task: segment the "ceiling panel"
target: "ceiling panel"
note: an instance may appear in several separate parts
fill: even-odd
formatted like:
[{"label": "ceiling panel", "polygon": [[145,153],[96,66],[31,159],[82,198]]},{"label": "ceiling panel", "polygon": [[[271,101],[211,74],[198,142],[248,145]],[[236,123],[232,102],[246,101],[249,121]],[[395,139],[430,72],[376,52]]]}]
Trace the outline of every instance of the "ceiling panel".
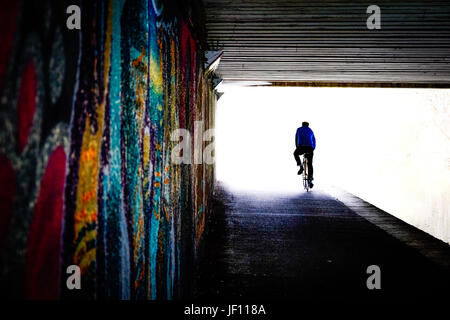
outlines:
[{"label": "ceiling panel", "polygon": [[[306,81],[375,83],[380,82],[390,82],[436,84],[450,85],[450,1],[345,1],[245,0],[205,0],[206,26],[208,48],[225,50],[216,73],[225,80]],[[381,30],[368,30],[366,26],[367,6],[375,4],[381,8]]]}]

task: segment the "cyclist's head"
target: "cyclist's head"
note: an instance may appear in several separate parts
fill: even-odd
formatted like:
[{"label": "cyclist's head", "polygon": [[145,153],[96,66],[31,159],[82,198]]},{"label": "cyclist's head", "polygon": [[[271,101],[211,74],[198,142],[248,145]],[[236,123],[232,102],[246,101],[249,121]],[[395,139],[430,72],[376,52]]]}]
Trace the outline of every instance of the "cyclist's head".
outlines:
[{"label": "cyclist's head", "polygon": [[309,127],[309,123],[307,122],[302,122],[302,126],[307,127]]}]

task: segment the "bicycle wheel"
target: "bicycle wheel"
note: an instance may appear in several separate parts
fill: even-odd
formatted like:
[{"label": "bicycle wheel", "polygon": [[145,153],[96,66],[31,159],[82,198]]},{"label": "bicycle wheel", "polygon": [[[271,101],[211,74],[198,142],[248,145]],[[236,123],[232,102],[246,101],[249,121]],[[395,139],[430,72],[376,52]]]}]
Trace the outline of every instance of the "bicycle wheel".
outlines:
[{"label": "bicycle wheel", "polygon": [[308,193],[309,189],[308,174],[308,166],[307,159],[304,155],[303,160],[303,169],[304,167],[303,174],[303,184],[304,188]]},{"label": "bicycle wheel", "polygon": [[303,185],[304,189],[308,192],[309,187],[306,179],[303,179]]}]

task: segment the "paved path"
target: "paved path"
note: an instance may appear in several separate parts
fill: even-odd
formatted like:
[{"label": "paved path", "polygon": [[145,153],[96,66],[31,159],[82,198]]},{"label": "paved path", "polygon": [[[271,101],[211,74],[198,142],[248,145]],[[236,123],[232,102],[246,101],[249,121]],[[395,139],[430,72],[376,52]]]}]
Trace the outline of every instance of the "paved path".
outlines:
[{"label": "paved path", "polygon": [[[212,224],[206,236],[200,266],[200,278],[198,282],[197,298],[218,300],[239,298],[266,300],[279,299],[332,298],[433,298],[448,299],[450,290],[450,273],[408,245],[381,229],[323,191],[317,190],[290,195],[263,195],[234,192],[218,186]],[[378,265],[381,269],[381,290],[368,290],[366,286],[367,275],[366,270],[369,265]],[[395,228],[417,232],[421,232],[403,223],[398,223]],[[436,245],[450,254],[450,246],[436,240]]]}]

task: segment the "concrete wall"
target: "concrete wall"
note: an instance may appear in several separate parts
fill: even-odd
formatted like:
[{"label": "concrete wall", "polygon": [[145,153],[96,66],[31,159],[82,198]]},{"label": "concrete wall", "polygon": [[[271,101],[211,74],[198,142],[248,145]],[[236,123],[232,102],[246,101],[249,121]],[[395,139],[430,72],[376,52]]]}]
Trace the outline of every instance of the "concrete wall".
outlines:
[{"label": "concrete wall", "polygon": [[[173,145],[169,135],[174,129],[183,128],[193,132],[195,120],[204,120],[206,130],[212,126],[214,99],[209,78],[204,75],[201,42],[201,29],[196,26],[196,1],[115,0],[103,1],[16,1],[0,0],[0,203],[0,228],[1,282],[2,294],[10,297],[43,298],[76,297],[126,299],[170,299],[188,293],[193,262],[204,227],[213,175],[212,166],[175,165],[169,160]],[[82,290],[66,290],[66,267],[77,264],[81,269]],[[81,30],[67,30],[66,25],[66,7],[77,3],[81,8]]]},{"label": "concrete wall", "polygon": [[[335,95],[336,104],[333,109],[329,108],[326,117],[334,120],[327,124],[327,132],[333,131],[337,134],[323,137],[316,158],[323,158],[319,162],[329,162],[332,158],[332,164],[323,165],[323,174],[332,178],[333,183],[410,224],[450,244],[450,216],[449,212],[450,196],[450,91],[437,89],[427,90],[403,89],[353,89],[358,90],[358,95],[353,97],[361,104],[355,107],[354,102],[344,100]],[[322,127],[316,129],[319,135]]]}]

